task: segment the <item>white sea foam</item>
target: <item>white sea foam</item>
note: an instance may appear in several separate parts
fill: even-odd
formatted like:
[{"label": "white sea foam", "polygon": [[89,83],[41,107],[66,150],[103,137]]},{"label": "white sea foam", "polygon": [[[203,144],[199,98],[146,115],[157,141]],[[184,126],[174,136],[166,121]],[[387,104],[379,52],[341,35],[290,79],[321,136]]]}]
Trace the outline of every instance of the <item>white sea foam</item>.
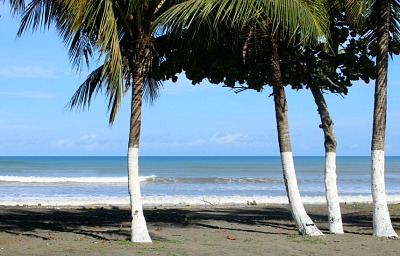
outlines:
[{"label": "white sea foam", "polygon": [[[128,179],[127,177],[63,177],[27,176],[0,176],[0,182],[7,182],[30,183],[127,183]],[[139,176],[140,182],[144,182],[153,180],[157,177],[154,175],[149,176]]]},{"label": "white sea foam", "polygon": [[[213,177],[202,178],[182,177],[159,177],[155,175],[149,176],[139,176],[140,182],[165,183],[201,183],[199,184],[208,183],[237,183],[246,184],[269,183],[279,183],[284,182],[280,179],[266,178],[249,178],[245,177],[237,178]],[[31,183],[127,183],[127,176],[121,177],[60,177],[38,176],[0,176],[0,182],[8,182]]]},{"label": "white sea foam", "polygon": [[[257,205],[270,204],[287,204],[288,202],[287,197],[283,196],[273,197],[267,196],[245,197],[238,196],[226,197],[211,196],[207,197],[189,197],[183,196],[179,197],[163,196],[161,197],[144,197],[142,200],[144,206],[225,206],[244,205],[257,203]],[[6,199],[0,199],[0,205],[6,205],[10,206],[19,205],[36,206],[34,205],[51,206],[77,206],[100,205],[105,205],[104,201],[109,205],[114,205],[129,206],[129,198],[127,197],[84,197],[64,198],[62,199],[54,197],[42,198],[29,198],[12,200]],[[345,196],[340,198],[340,203],[370,203],[372,200],[370,196]],[[326,204],[325,197],[302,197],[304,204]],[[388,203],[395,203],[400,202],[400,195],[388,195],[387,198]]]}]

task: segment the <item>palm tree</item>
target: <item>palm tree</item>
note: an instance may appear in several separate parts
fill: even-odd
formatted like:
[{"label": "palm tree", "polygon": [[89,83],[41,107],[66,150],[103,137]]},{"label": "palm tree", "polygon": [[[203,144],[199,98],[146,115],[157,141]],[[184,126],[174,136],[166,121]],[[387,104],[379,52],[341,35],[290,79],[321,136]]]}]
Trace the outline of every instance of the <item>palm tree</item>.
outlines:
[{"label": "palm tree", "polygon": [[375,84],[374,106],[372,139],[371,150],[371,182],[373,201],[374,205],[373,210],[373,227],[374,231],[373,235],[377,236],[398,237],[392,226],[386,200],[384,174],[384,145],[386,125],[387,99],[387,79],[388,65],[389,35],[389,28],[391,19],[396,17],[399,13],[391,13],[391,2],[399,4],[397,1],[388,1],[382,0],[376,2],[376,9],[378,20],[376,31],[377,51],[376,63],[377,67],[377,78]]},{"label": "palm tree", "polygon": [[[69,102],[69,107],[89,107],[92,99],[98,92],[104,90],[109,101],[108,108],[110,112],[109,122],[112,124],[121,102],[121,98],[131,89],[132,93],[130,125],[128,148],[128,182],[132,214],[131,237],[131,242],[151,242],[143,212],[138,172],[138,161],[141,120],[142,98],[147,95],[150,100],[157,98],[160,83],[151,78],[151,71],[152,63],[156,57],[155,47],[159,34],[157,28],[153,28],[151,24],[162,12],[168,5],[164,0],[142,0],[138,1],[120,0],[115,1],[107,0],[65,0],[61,1],[53,0],[33,0],[26,8],[19,33],[20,35],[28,28],[35,30],[39,27],[47,28],[53,23],[69,49],[69,54],[74,67],[81,68],[85,63],[89,66],[89,59],[97,53],[103,64],[91,73],[78,89]],[[175,3],[169,0],[168,4]]]},{"label": "palm tree", "polygon": [[400,6],[400,1],[396,0],[364,1],[347,0],[350,20],[355,22],[367,20],[364,27],[365,36],[376,51],[376,73],[374,101],[373,124],[371,151],[371,185],[373,204],[373,236],[396,237],[398,236],[394,230],[391,221],[387,205],[384,175],[385,165],[384,147],[386,124],[387,100],[387,87],[388,57],[392,42],[398,42],[400,38],[400,20],[399,16]]},{"label": "palm tree", "polygon": [[204,22],[213,25],[223,22],[242,28],[254,25],[265,29],[262,34],[268,39],[267,45],[271,48],[270,63],[271,83],[273,90],[279,144],[284,178],[291,211],[297,227],[300,233],[315,236],[323,235],[314,224],[304,209],[297,183],[290,141],[288,119],[286,114],[287,110],[287,103],[280,68],[279,55],[278,51],[281,37],[292,38],[298,38],[301,44],[310,44],[318,37],[327,36],[327,17],[322,1],[312,4],[307,1],[264,1],[250,0],[246,1],[230,0],[191,0],[177,5],[166,11],[160,18],[170,28],[186,28],[192,25],[196,26],[196,22]]}]

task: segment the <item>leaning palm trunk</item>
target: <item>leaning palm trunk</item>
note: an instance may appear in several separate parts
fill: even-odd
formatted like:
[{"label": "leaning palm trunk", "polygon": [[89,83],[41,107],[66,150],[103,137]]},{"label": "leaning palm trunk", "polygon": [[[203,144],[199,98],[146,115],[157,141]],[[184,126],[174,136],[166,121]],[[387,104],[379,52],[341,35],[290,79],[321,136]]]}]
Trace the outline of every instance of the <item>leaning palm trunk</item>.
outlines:
[{"label": "leaning palm trunk", "polygon": [[312,236],[321,236],[323,234],[315,225],[311,219],[307,214],[303,205],[298,187],[290,141],[288,118],[286,114],[287,108],[286,97],[281,78],[281,74],[279,62],[278,47],[278,43],[272,38],[272,52],[271,63],[272,83],[275,107],[278,134],[278,138],[280,150],[282,165],[284,179],[291,212],[297,228],[301,234]]},{"label": "leaning palm trunk", "polygon": [[387,205],[385,188],[384,171],[385,166],[384,151],[384,146],[386,123],[387,87],[388,52],[389,38],[389,18],[390,8],[389,1],[378,1],[379,15],[377,41],[378,48],[376,61],[377,65],[377,78],[375,84],[374,107],[373,129],[371,151],[371,182],[373,205],[373,236],[398,237],[392,226],[390,216]]},{"label": "leaning palm trunk", "polygon": [[[128,183],[129,189],[131,210],[132,214],[131,235],[131,241],[134,242],[145,243],[152,242],[148,232],[146,222],[144,216],[142,204],[139,177],[139,172],[138,159],[140,135],[141,123],[141,114],[142,104],[143,88],[144,74],[146,74],[148,62],[147,63],[146,59],[142,62],[138,62],[133,65],[133,82],[132,93],[131,110],[130,129],[128,149]],[[142,55],[142,51],[147,51],[139,46],[139,56],[146,56],[146,54]],[[143,63],[142,65],[138,65],[137,63]]]},{"label": "leaning palm trunk", "polygon": [[344,233],[343,229],[342,220],[337,187],[336,170],[336,139],[334,133],[332,120],[330,116],[326,102],[319,88],[311,81],[310,85],[310,89],[313,95],[315,102],[318,107],[318,112],[322,123],[321,127],[324,133],[325,159],[325,184],[326,198],[328,210],[328,216],[329,228],[330,232],[336,234],[340,234]]}]

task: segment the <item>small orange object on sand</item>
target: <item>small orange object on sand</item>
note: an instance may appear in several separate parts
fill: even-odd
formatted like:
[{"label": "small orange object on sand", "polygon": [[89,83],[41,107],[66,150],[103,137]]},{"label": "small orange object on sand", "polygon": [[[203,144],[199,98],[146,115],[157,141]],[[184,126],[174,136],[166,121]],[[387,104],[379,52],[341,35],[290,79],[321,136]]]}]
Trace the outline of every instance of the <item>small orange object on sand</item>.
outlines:
[{"label": "small orange object on sand", "polygon": [[228,234],[227,239],[232,240],[237,240],[237,239],[230,235],[229,236]]}]

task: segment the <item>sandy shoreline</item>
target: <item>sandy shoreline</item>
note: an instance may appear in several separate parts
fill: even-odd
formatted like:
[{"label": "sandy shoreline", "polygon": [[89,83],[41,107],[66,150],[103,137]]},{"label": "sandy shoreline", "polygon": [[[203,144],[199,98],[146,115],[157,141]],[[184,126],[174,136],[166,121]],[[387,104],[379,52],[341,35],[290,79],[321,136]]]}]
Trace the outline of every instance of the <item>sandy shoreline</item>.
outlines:
[{"label": "sandy shoreline", "polygon": [[[253,196],[249,197],[243,196],[199,196],[195,197],[191,196],[162,196],[160,197],[143,197],[142,202],[145,207],[156,207],[161,205],[171,207],[184,207],[188,205],[196,207],[209,206],[211,205],[223,207],[228,206],[240,207],[250,202],[256,201],[259,205],[287,204],[288,202],[287,196]],[[66,207],[70,206],[75,207],[95,205],[96,206],[106,206],[110,205],[123,206],[129,206],[129,196],[125,197],[103,197],[95,198],[91,197],[77,198],[62,198],[56,197],[52,198],[5,200],[0,197],[0,206],[55,206]],[[350,204],[357,203],[368,204],[372,203],[372,196],[339,196],[339,202],[343,204]],[[315,196],[311,197],[307,196],[302,196],[302,200],[304,204],[314,204],[321,205],[326,204],[326,196]],[[387,195],[387,202],[390,204],[396,204],[400,203],[400,195]]]},{"label": "sandy shoreline", "polygon": [[[372,213],[371,204],[341,204],[345,234],[341,235],[329,234],[326,222],[327,216],[325,205],[306,205],[307,212],[326,236],[315,238],[299,236],[292,220],[288,205],[270,205],[218,207],[207,206],[183,207],[146,207],[145,213],[150,233],[153,240],[153,244],[132,244],[126,240],[129,236],[130,218],[129,208],[112,206],[64,207],[32,207],[0,206],[0,255],[159,255],[364,255],[397,255],[400,250],[400,240],[372,237]],[[394,229],[400,233],[400,204],[389,204]],[[237,240],[229,240],[228,236]]]}]

